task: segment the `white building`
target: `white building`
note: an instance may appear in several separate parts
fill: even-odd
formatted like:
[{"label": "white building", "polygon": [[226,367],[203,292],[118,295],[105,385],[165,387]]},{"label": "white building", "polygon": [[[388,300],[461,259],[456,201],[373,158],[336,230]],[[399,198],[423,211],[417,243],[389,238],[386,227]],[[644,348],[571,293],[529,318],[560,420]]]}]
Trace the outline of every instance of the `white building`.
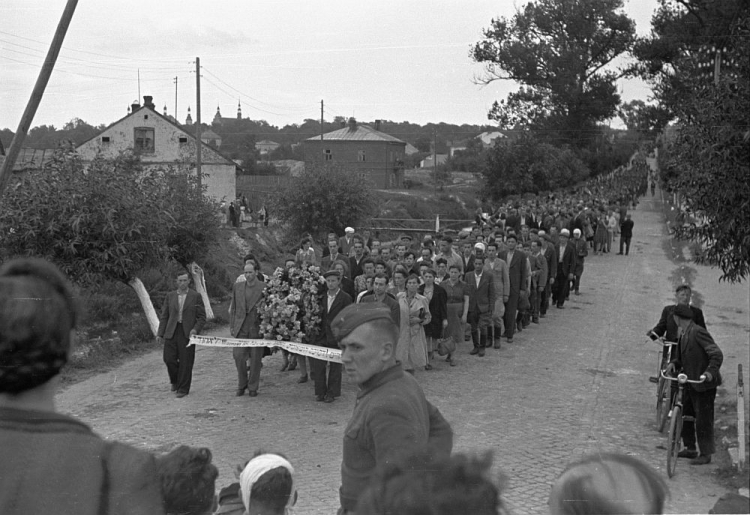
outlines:
[{"label": "white building", "polygon": [[[144,96],[144,106],[133,104],[131,113],[111,125],[95,137],[81,144],[77,149],[84,162],[91,161],[98,155],[110,158],[116,157],[121,151],[131,149],[139,155],[143,164],[147,166],[183,165],[195,173],[196,140],[191,127],[190,132],[157,112],[150,96]],[[208,146],[202,145],[201,150],[202,172],[207,175],[205,182],[208,195],[218,200],[224,199],[228,201],[236,198],[236,175],[237,165],[230,159]]]}]

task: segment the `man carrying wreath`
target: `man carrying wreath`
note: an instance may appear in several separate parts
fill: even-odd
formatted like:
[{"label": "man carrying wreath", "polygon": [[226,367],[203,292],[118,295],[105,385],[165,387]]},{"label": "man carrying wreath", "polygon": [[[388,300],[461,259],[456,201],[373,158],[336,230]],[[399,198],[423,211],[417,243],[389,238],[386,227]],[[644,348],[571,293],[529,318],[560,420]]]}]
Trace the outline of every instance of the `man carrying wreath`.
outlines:
[{"label": "man carrying wreath", "polygon": [[[263,282],[258,280],[254,262],[249,259],[244,268],[245,282],[234,282],[232,293],[232,297],[229,308],[230,331],[232,336],[236,338],[251,339],[259,338],[260,317],[258,310],[259,304],[262,300],[265,286]],[[250,397],[257,397],[263,353],[266,347],[233,347],[233,354],[238,374],[238,383],[237,396],[242,396],[247,388]],[[250,370],[248,371],[247,362],[250,358]]]}]

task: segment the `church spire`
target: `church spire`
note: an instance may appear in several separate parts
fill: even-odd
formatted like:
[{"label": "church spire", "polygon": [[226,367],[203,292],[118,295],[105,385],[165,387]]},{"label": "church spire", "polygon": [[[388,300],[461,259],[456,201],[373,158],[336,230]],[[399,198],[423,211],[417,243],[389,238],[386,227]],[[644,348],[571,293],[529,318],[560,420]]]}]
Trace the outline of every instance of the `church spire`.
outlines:
[{"label": "church spire", "polygon": [[238,100],[237,119],[240,120],[242,119],[241,104],[240,99],[238,99]]},{"label": "church spire", "polygon": [[193,121],[191,115],[191,110],[189,106],[187,110],[188,112],[186,120],[186,125],[192,125]]}]

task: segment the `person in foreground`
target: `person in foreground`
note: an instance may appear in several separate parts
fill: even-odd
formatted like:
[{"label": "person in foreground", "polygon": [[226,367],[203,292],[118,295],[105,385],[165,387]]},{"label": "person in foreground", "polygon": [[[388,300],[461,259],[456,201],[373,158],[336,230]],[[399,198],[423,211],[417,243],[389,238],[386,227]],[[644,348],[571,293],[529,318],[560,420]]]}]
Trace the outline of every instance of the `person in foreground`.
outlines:
[{"label": "person in foreground", "polygon": [[207,448],[192,448],[188,446],[182,445],[157,458],[157,468],[160,480],[166,515],[210,515],[216,509],[215,490],[215,484],[219,473],[217,468],[212,462],[212,452]]},{"label": "person in foreground", "polygon": [[[674,308],[673,316],[681,334],[666,373],[672,376],[679,372],[685,373],[689,380],[699,380],[701,375],[705,375],[705,382],[697,384],[688,383],[684,390],[684,417],[694,417],[694,421],[684,419],[681,436],[685,448],[677,456],[692,459],[691,465],[703,465],[711,462],[711,455],[715,452],[714,435],[714,403],[716,395],[716,389],[721,383],[720,367],[723,361],[723,354],[706,329],[697,325],[694,321],[695,314],[688,306],[680,304]],[[696,437],[700,454],[696,448]]]},{"label": "person in foreground", "polygon": [[427,515],[494,515],[507,513],[501,499],[503,481],[494,482],[489,478],[492,461],[490,452],[481,457],[469,457],[460,453],[450,457],[439,457],[427,449],[405,456],[396,462],[380,464],[368,487],[360,497],[356,515]]},{"label": "person in foreground", "polygon": [[0,407],[0,512],[4,515],[51,514],[61,515],[130,514],[157,515],[164,513],[154,457],[147,453],[117,442],[106,442],[82,422],[56,412],[54,398],[59,382],[59,373],[69,359],[78,316],[78,309],[71,289],[63,275],[54,265],[39,259],[24,258],[8,261],[0,270]]},{"label": "person in foreground", "polygon": [[663,514],[664,504],[669,495],[669,489],[663,478],[648,465],[630,456],[611,453],[599,453],[584,458],[568,465],[553,485],[548,502],[551,515],[596,515],[619,514]]},{"label": "person in foreground", "polygon": [[352,304],[343,309],[332,322],[331,327],[342,351],[341,359],[346,376],[358,384],[359,390],[353,414],[345,430],[343,446],[342,477],[339,514],[355,513],[359,497],[367,486],[377,466],[394,460],[405,452],[426,445],[437,458],[449,458],[452,449],[453,434],[450,426],[437,409],[426,398],[415,378],[404,372],[394,357],[398,340],[398,329],[391,317],[389,308],[379,303]]}]

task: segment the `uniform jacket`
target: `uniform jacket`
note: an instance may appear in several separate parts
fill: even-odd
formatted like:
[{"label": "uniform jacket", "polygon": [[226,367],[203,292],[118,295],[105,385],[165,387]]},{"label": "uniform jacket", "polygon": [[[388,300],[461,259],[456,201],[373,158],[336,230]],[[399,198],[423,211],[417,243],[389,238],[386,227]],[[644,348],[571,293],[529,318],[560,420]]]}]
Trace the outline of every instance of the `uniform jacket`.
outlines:
[{"label": "uniform jacket", "polygon": [[343,508],[350,512],[355,510],[359,496],[367,487],[376,466],[401,458],[403,454],[426,445],[431,446],[438,457],[449,457],[452,451],[453,437],[452,429],[436,407],[427,400],[422,389],[414,377],[403,371],[399,363],[376,374],[360,386],[352,416],[345,430],[341,474],[340,501]]},{"label": "uniform jacket", "polygon": [[328,308],[328,296],[327,292],[321,297],[321,311],[322,327],[316,339],[316,345],[331,348],[338,348],[338,343],[332,332],[331,324],[340,311],[347,306],[353,303],[352,297],[340,288],[329,311]]},{"label": "uniform jacket", "polygon": [[681,337],[674,351],[672,362],[678,370],[682,370],[690,380],[697,380],[706,371],[712,375],[712,381],[700,384],[690,384],[690,387],[699,392],[715,388],[722,382],[719,370],[723,361],[723,354],[707,330],[692,322],[687,328]]},{"label": "uniform jacket", "polygon": [[[508,269],[510,284],[510,295],[518,295],[521,291],[525,291],[527,287],[528,277],[528,272],[526,264],[526,254],[518,248],[515,249],[512,261]],[[507,262],[507,249],[498,254],[499,258]]]},{"label": "uniform jacket", "polygon": [[[206,320],[205,309],[200,295],[194,290],[188,289],[182,312],[182,327],[186,338],[189,338],[189,333],[194,328],[198,334],[202,329]],[[179,311],[178,291],[168,292],[159,317],[160,322],[157,332],[157,336],[172,340],[178,323]]]},{"label": "uniform jacket", "polygon": [[484,314],[493,312],[496,297],[494,276],[490,270],[483,270],[479,284],[476,281],[476,273],[474,272],[465,275],[464,281],[467,286],[467,291],[469,295],[469,311],[476,312]]}]

